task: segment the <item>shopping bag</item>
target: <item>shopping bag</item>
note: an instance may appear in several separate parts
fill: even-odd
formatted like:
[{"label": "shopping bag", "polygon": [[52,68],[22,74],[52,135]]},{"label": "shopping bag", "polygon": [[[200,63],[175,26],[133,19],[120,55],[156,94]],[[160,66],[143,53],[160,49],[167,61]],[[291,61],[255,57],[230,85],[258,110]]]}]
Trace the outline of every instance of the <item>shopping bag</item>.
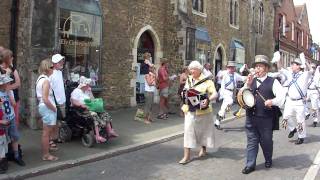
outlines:
[{"label": "shopping bag", "polygon": [[101,98],[96,98],[94,99],[86,99],[84,100],[85,104],[88,108],[90,111],[97,112],[105,112],[104,107],[103,99]]},{"label": "shopping bag", "polygon": [[135,115],[134,120],[139,121],[144,121],[145,115],[143,110],[138,108]]}]

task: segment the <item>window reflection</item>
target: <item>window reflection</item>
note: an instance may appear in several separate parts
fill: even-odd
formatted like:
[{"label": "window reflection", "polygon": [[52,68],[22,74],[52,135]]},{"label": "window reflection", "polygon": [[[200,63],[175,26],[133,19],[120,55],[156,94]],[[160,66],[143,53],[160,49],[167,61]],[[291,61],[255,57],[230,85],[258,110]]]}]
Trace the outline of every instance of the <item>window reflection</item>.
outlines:
[{"label": "window reflection", "polygon": [[101,17],[89,14],[74,12],[69,10],[61,9],[60,14],[60,23],[59,32],[60,38],[61,52],[66,58],[64,75],[67,80],[77,81],[78,78],[83,75],[92,79],[92,85],[94,86],[99,85],[100,63],[100,56],[101,34]]}]

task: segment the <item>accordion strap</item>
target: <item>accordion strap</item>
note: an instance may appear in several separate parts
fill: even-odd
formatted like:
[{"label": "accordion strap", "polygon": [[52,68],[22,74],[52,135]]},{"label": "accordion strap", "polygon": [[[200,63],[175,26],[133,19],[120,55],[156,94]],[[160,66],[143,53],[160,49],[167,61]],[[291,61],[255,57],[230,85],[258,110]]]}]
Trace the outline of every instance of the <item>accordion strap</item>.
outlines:
[{"label": "accordion strap", "polygon": [[[191,88],[195,88],[194,87],[199,85],[207,81],[208,80],[212,79],[213,75],[211,75],[201,80],[193,85],[189,87],[189,89]],[[191,85],[190,79],[188,76],[188,84]]]}]

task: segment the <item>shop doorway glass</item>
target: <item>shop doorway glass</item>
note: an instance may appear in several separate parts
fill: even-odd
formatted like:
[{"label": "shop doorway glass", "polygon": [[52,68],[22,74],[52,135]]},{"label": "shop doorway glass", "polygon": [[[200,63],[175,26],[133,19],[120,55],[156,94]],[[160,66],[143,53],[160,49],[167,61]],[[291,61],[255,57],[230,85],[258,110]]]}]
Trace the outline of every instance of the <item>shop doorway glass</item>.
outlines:
[{"label": "shop doorway glass", "polygon": [[97,88],[100,84],[101,54],[101,47],[102,23],[101,16],[79,12],[66,9],[60,8],[60,16],[59,35],[60,39],[59,41],[61,49],[61,53],[65,58],[65,67],[64,74],[65,78],[72,81],[76,81],[81,76],[85,76],[92,79],[92,86]]},{"label": "shop doorway glass", "polygon": [[136,85],[136,100],[137,104],[142,103],[144,103],[144,96],[145,74],[149,74],[148,65],[144,63],[144,61],[143,54],[147,52],[151,54],[151,61],[154,65],[154,42],[149,32],[147,31],[141,35],[141,36],[139,40],[137,52],[137,62],[138,66],[137,71],[137,75],[136,80],[137,78]]}]

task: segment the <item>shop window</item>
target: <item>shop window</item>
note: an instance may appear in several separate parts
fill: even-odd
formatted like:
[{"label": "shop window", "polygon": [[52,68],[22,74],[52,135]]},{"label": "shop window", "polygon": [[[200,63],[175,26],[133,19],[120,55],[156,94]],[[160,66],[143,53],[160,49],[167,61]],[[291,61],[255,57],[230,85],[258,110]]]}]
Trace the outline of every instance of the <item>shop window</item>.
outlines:
[{"label": "shop window", "polygon": [[238,27],[239,23],[239,5],[238,0],[230,0],[229,3],[229,24],[233,26]]},{"label": "shop window", "polygon": [[194,11],[195,10],[199,12],[204,13],[204,0],[193,0],[192,3]]},{"label": "shop window", "polygon": [[99,75],[100,73],[100,64],[101,54],[100,56],[101,46],[102,24],[101,16],[69,10],[61,8],[60,11],[60,21],[59,32],[60,40],[61,52],[65,57],[65,71],[64,71],[66,79],[75,81],[80,76],[85,76],[91,78],[93,86],[98,86],[101,79]]},{"label": "shop window", "polygon": [[184,64],[188,65],[191,61],[195,60],[195,29],[191,28],[187,28],[186,33],[187,33],[186,36],[186,42],[187,40],[186,47],[186,63]]}]

